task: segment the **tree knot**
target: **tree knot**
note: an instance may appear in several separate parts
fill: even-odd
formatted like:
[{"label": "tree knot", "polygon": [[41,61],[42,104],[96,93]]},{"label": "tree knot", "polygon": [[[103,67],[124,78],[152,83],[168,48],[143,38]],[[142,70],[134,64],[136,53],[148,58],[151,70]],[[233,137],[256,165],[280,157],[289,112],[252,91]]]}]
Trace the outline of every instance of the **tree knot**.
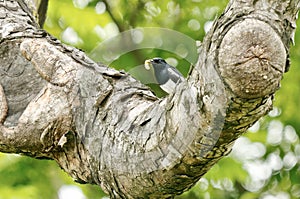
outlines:
[{"label": "tree knot", "polygon": [[270,25],[265,22],[255,19],[246,19],[234,25],[225,35],[221,42],[218,53],[218,59],[219,71],[225,82],[229,87],[238,97],[247,98],[256,98],[265,96],[274,93],[279,87],[281,79],[285,69],[287,54],[283,43],[280,37]]}]

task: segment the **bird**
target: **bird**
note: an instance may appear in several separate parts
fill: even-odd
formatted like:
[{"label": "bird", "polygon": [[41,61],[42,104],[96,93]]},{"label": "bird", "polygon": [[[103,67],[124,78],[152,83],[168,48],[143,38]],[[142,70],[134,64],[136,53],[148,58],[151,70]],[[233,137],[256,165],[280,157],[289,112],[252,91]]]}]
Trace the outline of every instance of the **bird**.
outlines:
[{"label": "bird", "polygon": [[169,94],[175,91],[176,85],[185,80],[184,76],[174,67],[170,65],[163,59],[159,57],[154,58],[145,60],[144,65],[145,69],[148,70],[152,70],[154,74],[153,73],[156,82],[160,87],[164,91]]}]

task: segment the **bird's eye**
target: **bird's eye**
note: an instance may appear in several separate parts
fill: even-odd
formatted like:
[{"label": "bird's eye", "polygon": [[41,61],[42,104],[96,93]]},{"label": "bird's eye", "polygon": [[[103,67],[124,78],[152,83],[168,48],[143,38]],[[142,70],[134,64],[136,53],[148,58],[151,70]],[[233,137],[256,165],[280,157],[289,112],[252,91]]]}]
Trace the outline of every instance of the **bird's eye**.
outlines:
[{"label": "bird's eye", "polygon": [[155,63],[159,63],[161,61],[159,59],[155,59],[153,60]]}]

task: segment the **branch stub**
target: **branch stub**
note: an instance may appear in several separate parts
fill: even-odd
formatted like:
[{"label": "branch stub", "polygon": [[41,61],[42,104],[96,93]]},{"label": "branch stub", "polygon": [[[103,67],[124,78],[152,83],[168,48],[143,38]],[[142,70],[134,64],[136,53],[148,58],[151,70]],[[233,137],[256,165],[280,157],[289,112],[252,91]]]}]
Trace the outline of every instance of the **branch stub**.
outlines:
[{"label": "branch stub", "polygon": [[285,68],[286,58],[286,51],[281,39],[271,26],[264,22],[256,19],[246,19],[232,27],[225,35],[220,45],[218,59],[220,72],[225,82],[229,87],[238,97],[247,98],[256,98],[265,96],[274,93],[279,87],[281,78]]}]

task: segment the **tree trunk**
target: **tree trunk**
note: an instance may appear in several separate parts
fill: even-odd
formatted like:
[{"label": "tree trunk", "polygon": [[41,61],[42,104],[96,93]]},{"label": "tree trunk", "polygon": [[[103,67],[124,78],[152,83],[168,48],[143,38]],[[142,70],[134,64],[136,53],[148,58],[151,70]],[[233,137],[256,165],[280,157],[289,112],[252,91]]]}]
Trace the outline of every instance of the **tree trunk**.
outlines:
[{"label": "tree trunk", "polygon": [[271,109],[274,93],[279,87],[282,76],[289,66],[289,44],[293,39],[299,0],[231,0],[224,12],[216,21],[199,49],[199,59],[186,81],[178,85],[175,93],[159,99],[145,86],[127,74],[96,64],[82,52],[74,48],[66,46],[44,31],[39,29],[38,20],[38,8],[29,0],[18,0],[12,1],[0,0],[0,54],[1,66],[0,113],[0,152],[25,154],[32,157],[53,159],[71,176],[78,182],[97,184],[113,198],[170,198],[185,191],[195,184],[218,160],[229,153],[235,140],[254,123]]}]

